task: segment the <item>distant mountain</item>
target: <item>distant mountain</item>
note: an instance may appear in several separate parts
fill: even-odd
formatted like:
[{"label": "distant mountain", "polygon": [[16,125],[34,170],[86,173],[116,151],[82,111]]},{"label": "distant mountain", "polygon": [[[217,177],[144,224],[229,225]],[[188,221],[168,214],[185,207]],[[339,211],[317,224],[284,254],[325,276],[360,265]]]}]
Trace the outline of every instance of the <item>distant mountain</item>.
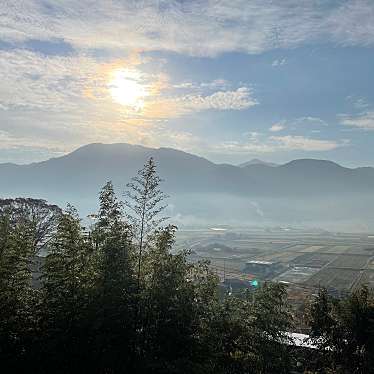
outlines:
[{"label": "distant mountain", "polygon": [[249,161],[243,163],[238,166],[241,167],[245,167],[255,165],[262,165],[267,166],[274,167],[278,166],[278,164],[269,162],[261,161],[263,160],[257,159],[256,158]]},{"label": "distant mountain", "polygon": [[330,161],[307,159],[297,160],[275,167],[263,162],[250,162],[244,167],[222,164],[216,164],[198,156],[169,148],[160,148],[156,149],[127,144],[90,144],[64,156],[28,165],[0,164],[0,196],[23,196],[40,197],[61,205],[72,202],[86,215],[96,210],[99,190],[108,180],[112,180],[120,197],[125,188],[126,184],[149,157],[153,156],[158,164],[159,173],[164,180],[163,189],[171,196],[169,213],[177,223],[274,224],[298,224],[320,226],[325,224],[365,230],[373,224],[374,208],[374,168],[348,169]]}]

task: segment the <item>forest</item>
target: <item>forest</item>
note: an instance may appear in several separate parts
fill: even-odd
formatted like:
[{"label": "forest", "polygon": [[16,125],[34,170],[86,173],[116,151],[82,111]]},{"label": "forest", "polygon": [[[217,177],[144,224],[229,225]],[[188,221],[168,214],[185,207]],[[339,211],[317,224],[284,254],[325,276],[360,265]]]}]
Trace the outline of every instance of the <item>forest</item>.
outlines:
[{"label": "forest", "polygon": [[[161,183],[154,160],[150,159],[126,187],[126,193],[117,196],[110,181],[100,191],[98,212],[90,217],[90,224],[80,218],[75,208],[69,204],[64,210],[43,200],[28,198],[0,199],[0,365],[2,373],[109,373],[212,373],[217,374],[311,373],[374,373],[374,297],[372,291],[364,286],[343,299],[334,298],[323,288],[305,305],[302,323],[308,328],[309,345],[297,346],[291,341],[290,333],[298,331],[300,321],[287,301],[287,285],[268,282],[259,287],[236,293],[226,292],[220,286],[219,281],[205,260],[194,264],[189,259],[189,250],[172,251],[177,228],[164,217],[167,197],[161,190]],[[35,258],[44,259],[36,272]]]}]

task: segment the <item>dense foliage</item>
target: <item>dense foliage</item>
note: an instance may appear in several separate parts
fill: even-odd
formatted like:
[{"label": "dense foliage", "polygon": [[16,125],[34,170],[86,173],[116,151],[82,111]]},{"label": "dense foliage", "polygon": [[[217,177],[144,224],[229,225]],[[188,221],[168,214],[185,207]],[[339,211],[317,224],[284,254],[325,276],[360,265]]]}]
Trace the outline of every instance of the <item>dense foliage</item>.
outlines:
[{"label": "dense foliage", "polygon": [[[294,331],[292,311],[287,304],[285,287],[278,284],[264,284],[261,288],[234,295],[220,293],[217,279],[206,263],[192,263],[188,261],[188,250],[172,255],[176,227],[172,226],[159,227],[163,196],[158,187],[159,182],[154,163],[151,159],[130,186],[134,190],[125,196],[133,200],[124,204],[116,197],[112,183],[107,183],[100,193],[100,208],[95,222],[90,229],[84,228],[74,208],[70,206],[63,212],[41,201],[27,201],[43,209],[43,215],[30,214],[29,204],[24,206],[8,201],[0,212],[0,362],[3,372],[16,373],[210,373],[292,373],[368,373],[373,372],[374,307],[373,300],[365,288],[344,300],[334,300],[323,289],[310,306],[308,315],[311,337],[317,349],[298,349],[289,344],[288,331]],[[48,250],[39,282],[32,282],[33,262],[39,249],[47,243]],[[37,227],[47,227],[41,239],[36,234]],[[41,226],[47,217],[51,219],[49,226]],[[130,212],[125,212],[124,207],[132,207],[132,220]]]}]

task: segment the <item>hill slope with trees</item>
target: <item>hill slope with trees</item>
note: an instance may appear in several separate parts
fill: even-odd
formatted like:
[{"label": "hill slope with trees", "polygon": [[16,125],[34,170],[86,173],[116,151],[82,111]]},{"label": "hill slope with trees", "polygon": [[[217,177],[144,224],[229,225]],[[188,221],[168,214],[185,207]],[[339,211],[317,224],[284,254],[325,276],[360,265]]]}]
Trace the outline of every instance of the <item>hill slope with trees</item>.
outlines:
[{"label": "hill slope with trees", "polygon": [[[117,198],[112,183],[108,182],[101,191],[99,208],[93,226],[85,229],[74,207],[68,205],[64,212],[40,200],[7,200],[1,204],[0,219],[0,363],[3,372],[26,373],[240,373],[372,373],[374,363],[374,299],[365,288],[342,300],[333,299],[323,290],[306,308],[306,317],[313,349],[294,346],[289,333],[296,329],[293,313],[287,302],[285,285],[271,283],[237,294],[221,292],[217,279],[205,262],[189,263],[187,250],[171,254],[176,226],[170,225],[162,226],[165,195],[161,192],[154,162],[151,158],[129,184],[125,202]],[[41,272],[39,287],[32,287],[32,261],[47,242],[47,254]],[[39,227],[47,227],[41,240]]]}]

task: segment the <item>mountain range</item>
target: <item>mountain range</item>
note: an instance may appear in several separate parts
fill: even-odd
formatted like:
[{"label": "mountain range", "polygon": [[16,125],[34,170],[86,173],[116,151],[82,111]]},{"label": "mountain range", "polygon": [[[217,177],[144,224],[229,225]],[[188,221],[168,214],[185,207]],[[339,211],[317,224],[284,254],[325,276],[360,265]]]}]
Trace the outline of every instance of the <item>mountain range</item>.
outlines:
[{"label": "mountain range", "polygon": [[243,163],[239,165],[241,167],[245,167],[255,165],[262,165],[275,167],[280,165],[274,163],[268,162],[262,161],[264,160],[256,159],[256,158],[249,161]]},{"label": "mountain range", "polygon": [[337,229],[366,230],[374,228],[374,168],[366,167],[351,169],[326,160],[301,159],[280,165],[268,163],[256,159],[241,165],[217,164],[198,156],[170,148],[150,148],[138,145],[122,144],[88,144],[67,155],[28,165],[0,164],[0,195],[4,197],[13,196],[26,196],[39,197],[61,205],[71,202],[85,214],[91,213],[97,209],[98,192],[107,180],[112,180],[120,197],[126,188],[126,184],[150,156],[155,157],[160,175],[164,180],[162,188],[171,196],[169,203],[169,214],[178,224],[211,224],[215,223],[259,225],[266,224],[320,226]]}]

